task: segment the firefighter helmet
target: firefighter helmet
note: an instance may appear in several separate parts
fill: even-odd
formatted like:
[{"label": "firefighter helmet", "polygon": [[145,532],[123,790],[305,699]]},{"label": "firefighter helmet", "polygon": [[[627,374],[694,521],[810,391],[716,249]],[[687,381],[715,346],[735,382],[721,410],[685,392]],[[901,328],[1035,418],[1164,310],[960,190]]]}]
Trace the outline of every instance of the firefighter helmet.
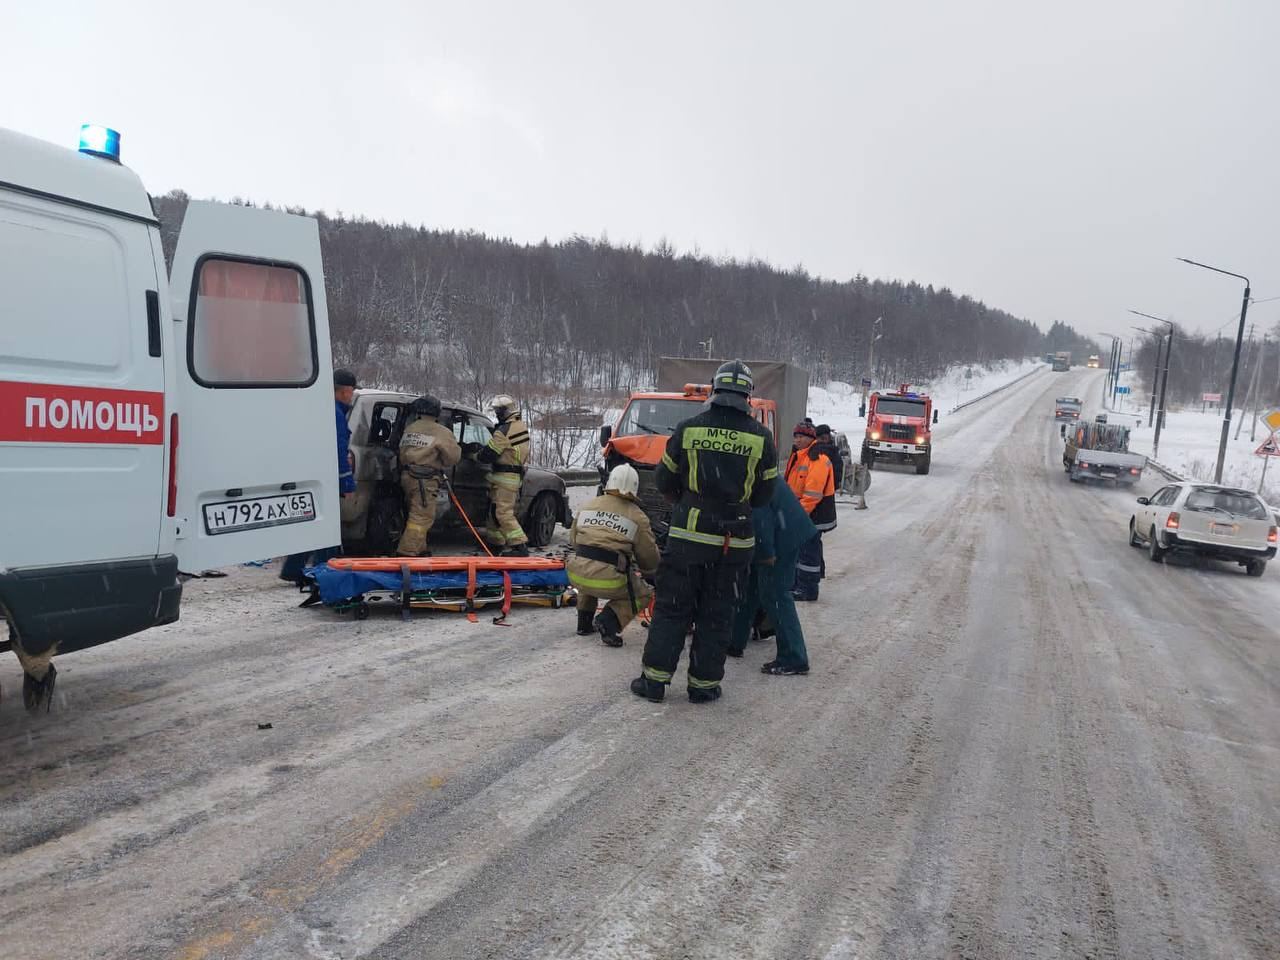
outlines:
[{"label": "firefighter helmet", "polygon": [[609,475],[605,484],[605,491],[615,493],[633,499],[638,495],[639,477],[634,467],[627,463],[623,463],[613,468]]},{"label": "firefighter helmet", "polygon": [[515,401],[511,396],[503,394],[494,397],[490,403],[489,408],[492,412],[499,422],[504,422],[512,417],[516,411],[516,405]]},{"label": "firefighter helmet", "polygon": [[414,400],[410,408],[413,415],[417,416],[438,417],[441,411],[441,404],[439,399],[429,394],[420,397]]},{"label": "firefighter helmet", "polygon": [[749,407],[748,399],[753,391],[754,383],[751,370],[743,361],[734,359],[721,365],[715,373],[712,384],[712,395],[711,402],[718,405],[729,406],[748,411]]}]

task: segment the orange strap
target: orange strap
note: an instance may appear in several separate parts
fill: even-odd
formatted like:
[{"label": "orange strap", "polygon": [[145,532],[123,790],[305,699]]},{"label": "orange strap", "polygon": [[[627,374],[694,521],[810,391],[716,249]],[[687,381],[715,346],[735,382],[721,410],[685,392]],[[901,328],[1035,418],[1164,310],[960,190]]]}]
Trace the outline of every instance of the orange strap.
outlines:
[{"label": "orange strap", "polygon": [[501,571],[558,570],[564,568],[564,559],[545,557],[483,557],[474,556],[394,558],[378,557],[361,558],[355,557],[340,557],[329,560],[328,565],[331,569],[358,572],[399,572],[402,566],[407,566],[411,571],[419,573],[476,570],[492,570]]}]

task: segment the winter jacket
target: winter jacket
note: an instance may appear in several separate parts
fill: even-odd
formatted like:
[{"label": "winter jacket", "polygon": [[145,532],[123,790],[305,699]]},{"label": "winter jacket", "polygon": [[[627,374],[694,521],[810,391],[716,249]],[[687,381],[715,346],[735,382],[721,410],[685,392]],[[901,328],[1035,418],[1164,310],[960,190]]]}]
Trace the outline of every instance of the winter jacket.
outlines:
[{"label": "winter jacket", "polygon": [[753,510],[753,522],[756,533],[756,560],[767,559],[798,552],[801,546],[813,538],[818,532],[813,522],[788,485],[779,483],[775,485],[772,497],[769,503]]},{"label": "winter jacket", "polygon": [[834,442],[825,443],[817,440],[814,447],[817,451],[827,456],[832,466],[833,471],[835,488],[838,490],[842,488],[844,471],[844,460]]},{"label": "winter jacket", "polygon": [[570,533],[570,543],[576,551],[567,561],[567,575],[574,585],[588,592],[626,588],[626,579],[617,562],[607,561],[599,551],[607,551],[628,558],[633,572],[651,576],[657,570],[659,555],[649,519],[639,505],[633,499],[606,492],[590,500],[576,513]]},{"label": "winter jacket", "polygon": [[457,464],[461,457],[461,450],[452,432],[433,417],[420,416],[405,429],[399,447],[399,460],[401,468],[409,471],[411,475],[426,477],[447,470]]},{"label": "winter jacket", "polygon": [[786,482],[812,520],[818,531],[823,532],[836,528],[835,488],[834,471],[830,460],[812,444],[803,449],[792,453],[787,463],[785,475]]},{"label": "winter jacket", "polygon": [[350,408],[335,399],[338,473],[340,495],[354,492],[356,488],[354,472],[350,463],[350,443],[351,431],[347,421]]},{"label": "winter jacket", "polygon": [[747,562],[755,544],[752,529],[752,507],[768,503],[777,479],[777,456],[770,431],[745,411],[714,403],[701,413],[678,424],[666,447],[656,472],[655,483],[661,493],[675,501],[668,535],[667,554],[687,558],[692,562],[714,562],[722,558],[730,562]]},{"label": "winter jacket", "polygon": [[528,459],[529,432],[518,415],[499,424],[493,433],[488,445],[482,449],[477,458],[480,463],[491,463],[493,467],[489,483],[519,490]]}]

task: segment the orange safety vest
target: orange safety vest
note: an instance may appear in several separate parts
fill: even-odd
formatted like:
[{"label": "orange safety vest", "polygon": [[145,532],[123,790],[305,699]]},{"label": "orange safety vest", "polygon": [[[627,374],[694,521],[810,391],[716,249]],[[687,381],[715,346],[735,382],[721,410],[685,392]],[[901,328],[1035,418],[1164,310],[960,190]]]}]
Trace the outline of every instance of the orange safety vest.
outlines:
[{"label": "orange safety vest", "polygon": [[785,477],[787,484],[799,500],[807,513],[812,514],[825,497],[834,497],[835,490],[833,466],[826,454],[819,454],[816,459],[810,457],[812,445],[801,450],[792,452],[787,463]]}]

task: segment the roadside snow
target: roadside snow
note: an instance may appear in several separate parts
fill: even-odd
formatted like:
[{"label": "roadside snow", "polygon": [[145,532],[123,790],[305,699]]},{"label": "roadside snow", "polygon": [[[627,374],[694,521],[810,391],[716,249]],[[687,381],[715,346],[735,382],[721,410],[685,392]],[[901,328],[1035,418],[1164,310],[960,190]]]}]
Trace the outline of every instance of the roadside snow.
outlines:
[{"label": "roadside snow", "polygon": [[[1167,411],[1156,461],[1186,478],[1213,481],[1222,427],[1221,410],[1189,408]],[[1258,492],[1263,473],[1264,458],[1255,456],[1254,452],[1270,433],[1260,422],[1251,441],[1252,411],[1235,410],[1232,419],[1222,482]],[[1129,426],[1137,424],[1130,437],[1131,450],[1152,456],[1154,430],[1147,425],[1150,408],[1148,396],[1139,395],[1137,400],[1127,400],[1115,409],[1121,412],[1122,422]],[[1280,462],[1274,457],[1267,470],[1262,497],[1269,505],[1280,505]],[[1135,392],[1142,388],[1126,374],[1122,374],[1121,385],[1128,381]],[[1237,427],[1243,423],[1239,438],[1236,438]]]}]

